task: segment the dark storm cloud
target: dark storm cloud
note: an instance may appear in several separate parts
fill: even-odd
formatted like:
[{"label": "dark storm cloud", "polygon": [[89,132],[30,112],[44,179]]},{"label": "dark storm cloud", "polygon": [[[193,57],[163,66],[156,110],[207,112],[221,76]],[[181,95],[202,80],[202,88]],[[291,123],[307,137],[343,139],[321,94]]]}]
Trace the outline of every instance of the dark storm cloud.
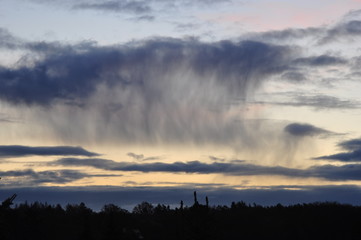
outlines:
[{"label": "dark storm cloud", "polygon": [[[79,180],[88,177],[94,177],[94,175],[90,175],[78,171],[70,170],[61,170],[51,171],[53,170],[45,171],[35,171],[31,169],[26,170],[10,171],[1,171],[0,176],[3,178],[2,181],[9,181],[12,185],[16,184],[23,185],[29,185],[49,183],[55,183],[62,184],[75,181],[75,180]],[[12,177],[14,179],[8,179]]]},{"label": "dark storm cloud", "polygon": [[86,2],[74,5],[73,7],[74,9],[93,10],[109,11],[120,12],[128,12],[138,14],[150,13],[152,10],[151,6],[149,5],[150,1],[138,1],[123,0],[119,1],[108,1],[102,2],[100,1],[92,3]]},{"label": "dark storm cloud", "polygon": [[185,187],[107,187],[103,186],[97,187],[48,187],[26,188],[0,188],[0,194],[4,198],[17,192],[18,197],[16,198],[15,203],[32,202],[46,202],[50,204],[60,204],[64,206],[68,204],[78,204],[82,202],[98,212],[105,204],[113,203],[131,211],[135,205],[145,201],[155,204],[159,204],[171,205],[171,207],[179,207],[181,199],[187,207],[193,205],[193,191],[197,189],[198,199],[202,205],[205,203],[205,198],[207,195],[211,206],[218,205],[225,205],[230,206],[232,202],[244,201],[248,204],[256,203],[264,206],[275,205],[279,203],[285,205],[316,202],[327,201],[333,201],[356,205],[361,205],[361,191],[359,186],[347,185],[339,186],[297,186],[297,190],[293,190],[292,187],[286,186],[269,187],[266,189],[235,189],[224,187],[208,187],[196,188],[191,186]]},{"label": "dark storm cloud", "polygon": [[204,163],[197,161],[166,163],[159,162],[143,164],[136,164],[128,162],[116,162],[111,160],[97,159],[86,159],[64,158],[48,164],[52,165],[71,166],[89,166],[105,170],[114,171],[135,171],[147,173],[152,172],[185,173],[214,174],[220,174],[234,176],[270,176],[268,175],[302,178],[308,178],[312,177],[316,178],[320,178],[333,181],[361,180],[361,165],[355,164],[351,164],[340,166],[329,165],[319,166],[315,166],[305,169],[299,169],[276,166],[272,167],[268,166],[263,166],[251,164],[247,164],[243,162],[236,162],[226,163],[222,162]]},{"label": "dark storm cloud", "polygon": [[35,147],[15,145],[1,145],[0,148],[0,157],[13,157],[36,156],[50,156],[54,155],[63,156],[85,156],[89,157],[94,156],[99,156],[99,154],[91,152],[88,151],[80,147],[63,146],[47,147]]},{"label": "dark storm cloud", "polygon": [[308,124],[293,123],[288,125],[284,128],[284,130],[285,132],[296,137],[314,136],[331,133],[329,131],[319,128],[316,127],[312,125]]},{"label": "dark storm cloud", "polygon": [[281,46],[252,41],[243,41],[239,42],[223,41],[207,43],[192,39],[153,38],[153,39],[103,47],[89,42],[73,45],[63,45],[59,43],[27,43],[23,46],[30,52],[13,67],[0,67],[0,100],[17,106],[34,109],[27,117],[35,119],[57,137],[67,140],[89,141],[95,137],[109,141],[118,140],[130,143],[138,142],[147,143],[187,143],[213,142],[229,144],[242,141],[241,132],[247,131],[238,120],[243,116],[229,118],[230,105],[239,99],[244,99],[237,104],[243,104],[246,99],[252,97],[256,89],[271,77],[284,73],[295,52],[290,46]]},{"label": "dark storm cloud", "polygon": [[[101,67],[97,54],[103,55],[105,53],[94,52],[87,55],[77,54],[72,48],[65,52],[63,48],[54,48],[54,52],[42,62],[34,63],[37,65],[33,67],[22,66],[16,69],[10,68],[0,68],[0,80],[1,82],[0,91],[3,95],[3,99],[15,103],[21,103],[47,105],[53,100],[58,98],[73,99],[85,97],[94,89],[94,79],[97,75],[97,69]],[[49,51],[49,45],[42,45],[32,46],[42,51]],[[102,59],[106,65],[111,60],[104,56]],[[113,57],[110,54],[109,58]]]},{"label": "dark storm cloud", "polygon": [[[230,94],[236,92],[245,94],[248,89],[256,86],[269,75],[284,72],[285,63],[292,52],[290,48],[257,42],[247,41],[236,43],[225,41],[214,43],[203,43],[193,40],[186,41],[173,39],[158,39],[136,44],[131,44],[118,47],[98,47],[87,45],[74,46],[64,51],[65,47],[53,48],[51,52],[46,54],[42,60],[36,61],[30,66],[23,66],[15,69],[0,67],[0,95],[2,99],[14,103],[49,105],[55,100],[62,99],[75,101],[89,97],[101,83],[111,86],[119,86],[123,88],[136,87],[141,91],[155,90],[151,84],[157,79],[150,79],[162,74],[175,73],[182,70],[178,67],[185,67],[187,71],[191,72],[206,80],[208,76],[215,76],[217,84],[225,86]],[[154,97],[155,92],[144,92],[143,94]],[[47,49],[51,46],[46,45],[36,47]],[[122,76],[119,72],[127,72]],[[158,84],[168,85],[168,84],[159,82]]]}]

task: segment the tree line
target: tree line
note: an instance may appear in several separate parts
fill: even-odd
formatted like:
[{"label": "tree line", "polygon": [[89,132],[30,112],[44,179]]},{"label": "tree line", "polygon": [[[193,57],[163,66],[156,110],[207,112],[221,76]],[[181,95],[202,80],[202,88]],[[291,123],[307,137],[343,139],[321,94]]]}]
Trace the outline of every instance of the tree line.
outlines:
[{"label": "tree line", "polygon": [[194,192],[194,205],[185,207],[182,200],[176,209],[162,204],[154,205],[148,202],[143,202],[136,205],[131,212],[113,204],[104,205],[100,212],[96,212],[89,208],[84,203],[76,204],[69,204],[65,207],[38,202],[30,203],[25,202],[11,207],[0,207],[0,240],[35,239],[99,240],[132,239],[152,239],[157,240],[168,239],[200,239],[295,239],[360,239],[361,233],[361,207],[331,202],[321,202],[284,206],[280,204],[273,206],[263,206],[255,204],[250,205],[243,202],[234,202],[229,206],[210,206],[207,197],[204,205],[199,203]]}]

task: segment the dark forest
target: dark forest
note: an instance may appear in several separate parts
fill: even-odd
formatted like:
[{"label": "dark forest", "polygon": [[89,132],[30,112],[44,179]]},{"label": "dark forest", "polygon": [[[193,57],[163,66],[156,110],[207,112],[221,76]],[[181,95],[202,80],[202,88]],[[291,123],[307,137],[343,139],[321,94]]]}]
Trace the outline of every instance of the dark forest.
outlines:
[{"label": "dark forest", "polygon": [[247,204],[243,202],[232,202],[231,206],[211,206],[207,196],[203,204],[198,202],[196,192],[194,192],[194,204],[190,206],[183,206],[183,200],[178,207],[174,209],[162,204],[154,205],[147,202],[138,203],[131,212],[113,204],[104,205],[100,212],[96,212],[89,208],[83,203],[64,206],[37,202],[12,205],[15,195],[3,201],[0,212],[0,239],[4,240],[29,239],[65,239],[69,240],[86,239],[102,239],[106,240],[115,239],[240,239],[360,239],[361,233],[361,207],[331,202],[321,202],[284,206],[280,204],[273,206],[262,206],[255,204]]}]

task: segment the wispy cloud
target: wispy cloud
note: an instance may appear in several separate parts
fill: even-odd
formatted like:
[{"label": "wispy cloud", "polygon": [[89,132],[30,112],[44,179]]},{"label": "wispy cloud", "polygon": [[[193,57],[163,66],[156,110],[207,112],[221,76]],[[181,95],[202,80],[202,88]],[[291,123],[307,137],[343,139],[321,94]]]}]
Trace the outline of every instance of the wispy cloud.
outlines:
[{"label": "wispy cloud", "polygon": [[15,49],[19,47],[22,44],[20,40],[11,34],[7,29],[1,28],[0,29],[0,48],[11,49]]},{"label": "wispy cloud", "polygon": [[152,161],[161,159],[161,157],[153,156],[150,157],[146,157],[142,154],[137,154],[130,152],[126,154],[128,155],[126,156],[128,156],[138,161]]},{"label": "wispy cloud", "polygon": [[[357,100],[352,100],[342,99],[334,96],[330,96],[321,94],[315,95],[305,95],[298,93],[294,92],[286,95],[293,95],[291,96],[286,96],[288,100],[284,101],[264,102],[260,101],[254,103],[263,104],[268,104],[284,106],[303,107],[308,107],[312,108],[316,110],[320,110],[343,109],[355,109],[359,108],[360,104]],[[299,77],[302,78],[303,74]],[[294,76],[297,78],[299,76]]]},{"label": "wispy cloud", "polygon": [[128,156],[132,158],[134,158],[134,159],[139,161],[144,159],[144,155],[142,154],[137,154],[130,152],[126,154],[128,155]]},{"label": "wispy cloud", "polygon": [[313,67],[323,66],[338,65],[343,65],[347,64],[347,60],[343,58],[334,56],[326,55],[319,55],[321,56],[316,56],[300,58],[293,60],[294,64],[299,65],[305,65]]},{"label": "wispy cloud", "polygon": [[[257,40],[280,41],[293,41],[301,39],[311,39],[314,41],[310,41],[317,45],[321,45],[330,44],[337,41],[351,41],[355,40],[361,36],[361,21],[357,20],[357,18],[352,19],[346,19],[333,25],[326,25],[318,27],[300,28],[290,28],[283,30],[272,31],[268,31],[261,33],[253,33],[248,36]],[[359,17],[361,16],[360,11],[355,11],[354,15]]]},{"label": "wispy cloud", "polygon": [[128,12],[136,14],[140,14],[149,13],[153,11],[150,5],[149,6],[149,1],[135,1],[121,0],[123,1],[119,1],[89,2],[85,2],[73,5],[73,9],[92,10],[108,11],[119,12]]},{"label": "wispy cloud", "polygon": [[327,29],[326,35],[319,41],[322,43],[327,43],[333,41],[348,39],[346,40],[352,40],[356,37],[360,37],[361,35],[361,21],[357,20],[352,20],[350,21],[341,23],[332,28],[328,30]]}]

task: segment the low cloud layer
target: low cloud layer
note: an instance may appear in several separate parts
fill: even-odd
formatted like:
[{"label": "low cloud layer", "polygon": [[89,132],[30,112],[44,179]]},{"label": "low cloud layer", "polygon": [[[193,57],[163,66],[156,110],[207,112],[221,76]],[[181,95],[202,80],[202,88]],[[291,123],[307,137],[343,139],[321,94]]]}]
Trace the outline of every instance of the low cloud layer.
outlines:
[{"label": "low cloud layer", "polygon": [[5,185],[10,185],[29,186],[47,184],[45,183],[63,184],[89,177],[96,177],[95,175],[91,175],[81,172],[73,170],[59,170],[53,171],[55,170],[41,171],[35,171],[31,169],[25,170],[3,171],[0,172],[0,176],[3,178],[2,181],[5,182]]},{"label": "low cloud layer", "polygon": [[99,154],[88,151],[80,147],[63,146],[45,147],[36,147],[16,145],[2,145],[0,148],[0,157],[4,157],[9,158],[14,157],[37,156],[84,156],[88,157],[99,156]]},{"label": "low cloud layer", "polygon": [[91,166],[100,169],[111,171],[135,171],[148,173],[149,172],[187,173],[212,174],[212,173],[239,176],[282,176],[294,178],[308,178],[312,177],[334,181],[361,180],[361,176],[359,173],[361,170],[361,165],[357,164],[350,164],[341,166],[329,165],[315,166],[305,169],[288,168],[279,166],[272,167],[249,164],[242,162],[233,162],[229,163],[221,162],[205,163],[197,161],[167,163],[159,162],[139,164],[128,162],[116,162],[111,160],[99,159],[88,159],[64,158],[48,164],[53,165],[58,165],[68,167],[87,167]]}]

